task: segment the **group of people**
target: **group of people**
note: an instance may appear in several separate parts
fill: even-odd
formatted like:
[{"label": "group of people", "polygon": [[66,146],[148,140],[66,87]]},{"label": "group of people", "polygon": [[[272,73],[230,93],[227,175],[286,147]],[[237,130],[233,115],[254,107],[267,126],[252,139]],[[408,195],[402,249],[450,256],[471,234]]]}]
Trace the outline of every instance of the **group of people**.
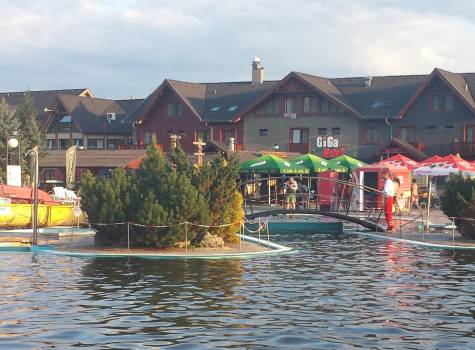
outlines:
[{"label": "group of people", "polygon": [[[397,177],[392,178],[390,172],[383,172],[382,176],[384,180],[383,189],[383,194],[385,194],[384,209],[385,216],[387,223],[387,231],[394,231],[395,229],[393,222],[393,206],[394,206],[396,213],[400,214],[404,199],[403,196],[404,192],[401,186],[400,179]],[[410,205],[410,210],[415,205],[422,214],[422,210],[419,204],[418,186],[415,178],[414,180],[413,178],[411,186]]]}]

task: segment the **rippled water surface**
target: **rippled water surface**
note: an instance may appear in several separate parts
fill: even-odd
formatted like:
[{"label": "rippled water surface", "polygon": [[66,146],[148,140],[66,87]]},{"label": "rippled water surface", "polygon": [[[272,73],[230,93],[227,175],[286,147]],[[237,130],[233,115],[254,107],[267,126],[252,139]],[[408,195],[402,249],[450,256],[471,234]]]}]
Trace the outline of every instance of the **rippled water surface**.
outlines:
[{"label": "rippled water surface", "polygon": [[475,254],[422,249],[399,244],[348,237],[277,235],[273,240],[299,248],[299,253],[242,260],[197,260],[85,259],[26,253],[0,253],[0,349],[14,349],[90,347],[104,349],[130,349],[153,348],[192,349],[212,348],[369,349],[475,349]]}]

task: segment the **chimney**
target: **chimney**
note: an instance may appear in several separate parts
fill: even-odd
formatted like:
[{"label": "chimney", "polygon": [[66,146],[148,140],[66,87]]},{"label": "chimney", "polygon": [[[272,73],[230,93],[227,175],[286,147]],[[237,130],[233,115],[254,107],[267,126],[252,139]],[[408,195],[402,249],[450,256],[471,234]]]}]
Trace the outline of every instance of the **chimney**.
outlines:
[{"label": "chimney", "polygon": [[260,57],[254,57],[253,61],[252,62],[252,84],[262,84],[264,80],[264,69],[260,61]]},{"label": "chimney", "polygon": [[364,77],[365,88],[369,88],[371,87],[373,78],[371,77],[366,77],[365,79]]}]

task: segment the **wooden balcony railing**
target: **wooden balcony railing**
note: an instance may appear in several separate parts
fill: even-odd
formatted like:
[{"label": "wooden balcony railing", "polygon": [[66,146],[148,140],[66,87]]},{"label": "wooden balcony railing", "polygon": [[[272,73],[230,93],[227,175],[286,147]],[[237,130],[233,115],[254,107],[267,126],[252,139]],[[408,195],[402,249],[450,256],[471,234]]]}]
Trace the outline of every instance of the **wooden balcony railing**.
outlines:
[{"label": "wooden balcony railing", "polygon": [[289,142],[288,147],[289,152],[301,153],[305,154],[310,152],[310,144],[308,143],[290,143]]},{"label": "wooden balcony railing", "polygon": [[474,158],[475,156],[475,142],[465,142],[457,141],[452,144],[452,149],[453,153],[459,153],[462,157],[463,158]]}]

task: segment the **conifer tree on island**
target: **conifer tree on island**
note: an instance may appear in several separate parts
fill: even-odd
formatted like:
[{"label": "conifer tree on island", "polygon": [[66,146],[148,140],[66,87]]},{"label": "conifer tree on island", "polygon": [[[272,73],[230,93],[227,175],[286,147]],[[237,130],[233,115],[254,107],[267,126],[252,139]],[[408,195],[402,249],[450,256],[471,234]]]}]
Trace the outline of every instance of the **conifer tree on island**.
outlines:
[{"label": "conifer tree on island", "polygon": [[[239,228],[239,224],[216,229],[206,228],[191,224],[185,225],[179,223],[185,222],[203,225],[219,225],[239,222],[243,219],[242,199],[237,187],[238,167],[235,159],[228,162],[220,155],[210,163],[199,168],[192,166],[185,154],[179,146],[170,153],[170,161],[156,145],[152,145],[148,148],[146,157],[142,162],[140,168],[135,174],[128,173],[123,169],[115,170],[111,178],[96,179],[90,173],[83,178],[81,189],[82,205],[87,214],[91,223],[104,223],[131,222],[140,224],[141,226],[130,225],[130,239],[132,246],[143,247],[167,247],[190,243],[198,246],[207,231],[221,236],[225,242],[233,243],[237,241],[236,234]],[[126,225],[97,225],[96,243],[102,245],[113,245],[124,246],[127,241]],[[188,239],[185,243],[185,233]]]}]

